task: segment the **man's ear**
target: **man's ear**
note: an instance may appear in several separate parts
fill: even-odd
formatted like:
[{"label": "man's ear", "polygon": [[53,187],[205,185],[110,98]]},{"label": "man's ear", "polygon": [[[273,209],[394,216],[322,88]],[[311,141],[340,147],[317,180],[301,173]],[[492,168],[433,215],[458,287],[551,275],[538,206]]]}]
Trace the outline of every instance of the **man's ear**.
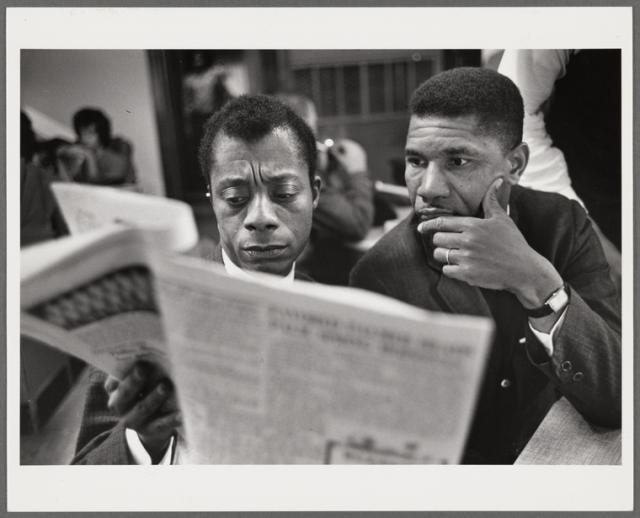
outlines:
[{"label": "man's ear", "polygon": [[313,199],[313,209],[317,208],[319,201],[320,193],[322,185],[322,179],[317,175],[315,175],[311,186]]},{"label": "man's ear", "polygon": [[522,142],[509,152],[507,158],[509,163],[508,180],[511,184],[516,185],[519,181],[521,176],[525,170],[529,159],[529,150],[528,145],[524,142]]}]

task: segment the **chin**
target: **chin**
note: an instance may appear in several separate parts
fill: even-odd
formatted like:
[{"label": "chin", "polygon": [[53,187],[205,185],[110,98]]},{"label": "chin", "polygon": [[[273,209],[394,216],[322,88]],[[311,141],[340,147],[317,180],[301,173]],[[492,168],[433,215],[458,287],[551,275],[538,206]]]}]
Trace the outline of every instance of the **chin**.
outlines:
[{"label": "chin", "polygon": [[265,262],[261,263],[253,264],[250,269],[261,273],[265,273],[280,276],[286,276],[290,272],[294,262]]}]

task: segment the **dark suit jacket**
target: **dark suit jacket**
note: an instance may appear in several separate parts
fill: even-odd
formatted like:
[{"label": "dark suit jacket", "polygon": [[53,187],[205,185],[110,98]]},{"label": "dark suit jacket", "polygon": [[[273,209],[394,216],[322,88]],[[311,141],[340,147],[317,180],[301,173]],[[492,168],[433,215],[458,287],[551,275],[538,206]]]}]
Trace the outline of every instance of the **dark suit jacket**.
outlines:
[{"label": "dark suit jacket", "polygon": [[510,215],[531,247],[550,261],[570,287],[570,301],[564,322],[554,338],[554,354],[550,358],[529,327],[526,314],[515,296],[505,291],[479,289],[445,276],[437,269],[427,265],[425,246],[417,233],[415,219],[411,216],[382,238],[358,263],[351,274],[350,284],[390,296],[428,310],[494,317],[496,331],[463,460],[468,463],[512,463],[555,400],[564,395],[587,420],[599,425],[618,427],[621,421],[620,354],[620,312],[618,295],[609,277],[609,270],[598,240],[584,211],[578,204],[559,195],[515,187],[510,198]]},{"label": "dark suit jacket", "polygon": [[[132,464],[133,460],[126,443],[125,430],[118,417],[107,408],[108,397],[104,387],[107,375],[93,368],[90,374],[90,379],[81,426],[76,443],[76,453],[70,464]],[[220,245],[203,253],[199,251],[194,254],[222,264],[222,257]],[[295,278],[298,280],[311,281],[311,279],[303,273],[296,271]]]}]

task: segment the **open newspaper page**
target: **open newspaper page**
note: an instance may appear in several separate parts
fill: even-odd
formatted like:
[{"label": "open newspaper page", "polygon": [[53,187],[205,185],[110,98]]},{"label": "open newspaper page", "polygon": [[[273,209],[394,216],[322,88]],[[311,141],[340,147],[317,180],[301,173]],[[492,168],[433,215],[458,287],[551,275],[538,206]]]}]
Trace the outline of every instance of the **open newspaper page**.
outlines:
[{"label": "open newspaper page", "polygon": [[[68,183],[55,183],[52,187],[59,206],[73,236],[28,248],[21,252],[21,330],[23,334],[78,357],[108,373],[120,378],[136,360],[148,360],[160,365],[169,373],[165,345],[148,262],[150,250],[154,248],[170,251],[182,252],[192,249],[198,241],[197,229],[191,208],[186,203],[155,196],[130,192],[117,188]],[[126,226],[144,229],[144,232],[125,230]]]},{"label": "open newspaper page", "polygon": [[117,225],[112,225],[83,235],[64,238],[24,249],[21,253],[21,334],[73,355],[120,379],[136,360],[148,360],[161,366],[166,372],[170,372],[162,327],[153,287],[153,275],[149,267],[149,256],[157,237],[150,233]]},{"label": "open newspaper page", "polygon": [[183,463],[308,463],[459,463],[475,403],[493,327],[488,319],[430,313],[385,297],[358,290],[296,282],[290,289],[269,280],[254,282],[227,277],[221,267],[186,257],[162,258],[155,265],[157,294],[162,313],[178,400],[183,413],[186,441],[180,451]]},{"label": "open newspaper page", "polygon": [[52,189],[65,220],[72,234],[83,233],[113,223],[121,223],[154,231],[156,241],[164,248],[182,252],[194,247],[198,239],[197,229],[192,210],[188,204],[167,198],[131,192],[116,188],[64,182],[52,184]]}]

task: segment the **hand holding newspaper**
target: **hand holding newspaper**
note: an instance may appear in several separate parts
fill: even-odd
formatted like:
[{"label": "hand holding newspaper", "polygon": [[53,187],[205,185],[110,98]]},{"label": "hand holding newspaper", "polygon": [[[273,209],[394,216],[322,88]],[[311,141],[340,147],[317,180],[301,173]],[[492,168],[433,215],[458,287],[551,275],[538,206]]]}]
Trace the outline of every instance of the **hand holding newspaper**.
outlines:
[{"label": "hand holding newspaper", "polygon": [[255,281],[228,277],[221,265],[171,253],[142,229],[111,226],[25,250],[22,256],[22,332],[78,356],[113,375],[121,376],[136,359],[145,358],[160,364],[173,379],[184,420],[184,441],[178,446],[182,463],[456,463],[460,460],[481,379],[493,327],[487,319],[430,313],[382,296],[358,290],[298,282],[287,288],[268,275],[256,275]]}]

